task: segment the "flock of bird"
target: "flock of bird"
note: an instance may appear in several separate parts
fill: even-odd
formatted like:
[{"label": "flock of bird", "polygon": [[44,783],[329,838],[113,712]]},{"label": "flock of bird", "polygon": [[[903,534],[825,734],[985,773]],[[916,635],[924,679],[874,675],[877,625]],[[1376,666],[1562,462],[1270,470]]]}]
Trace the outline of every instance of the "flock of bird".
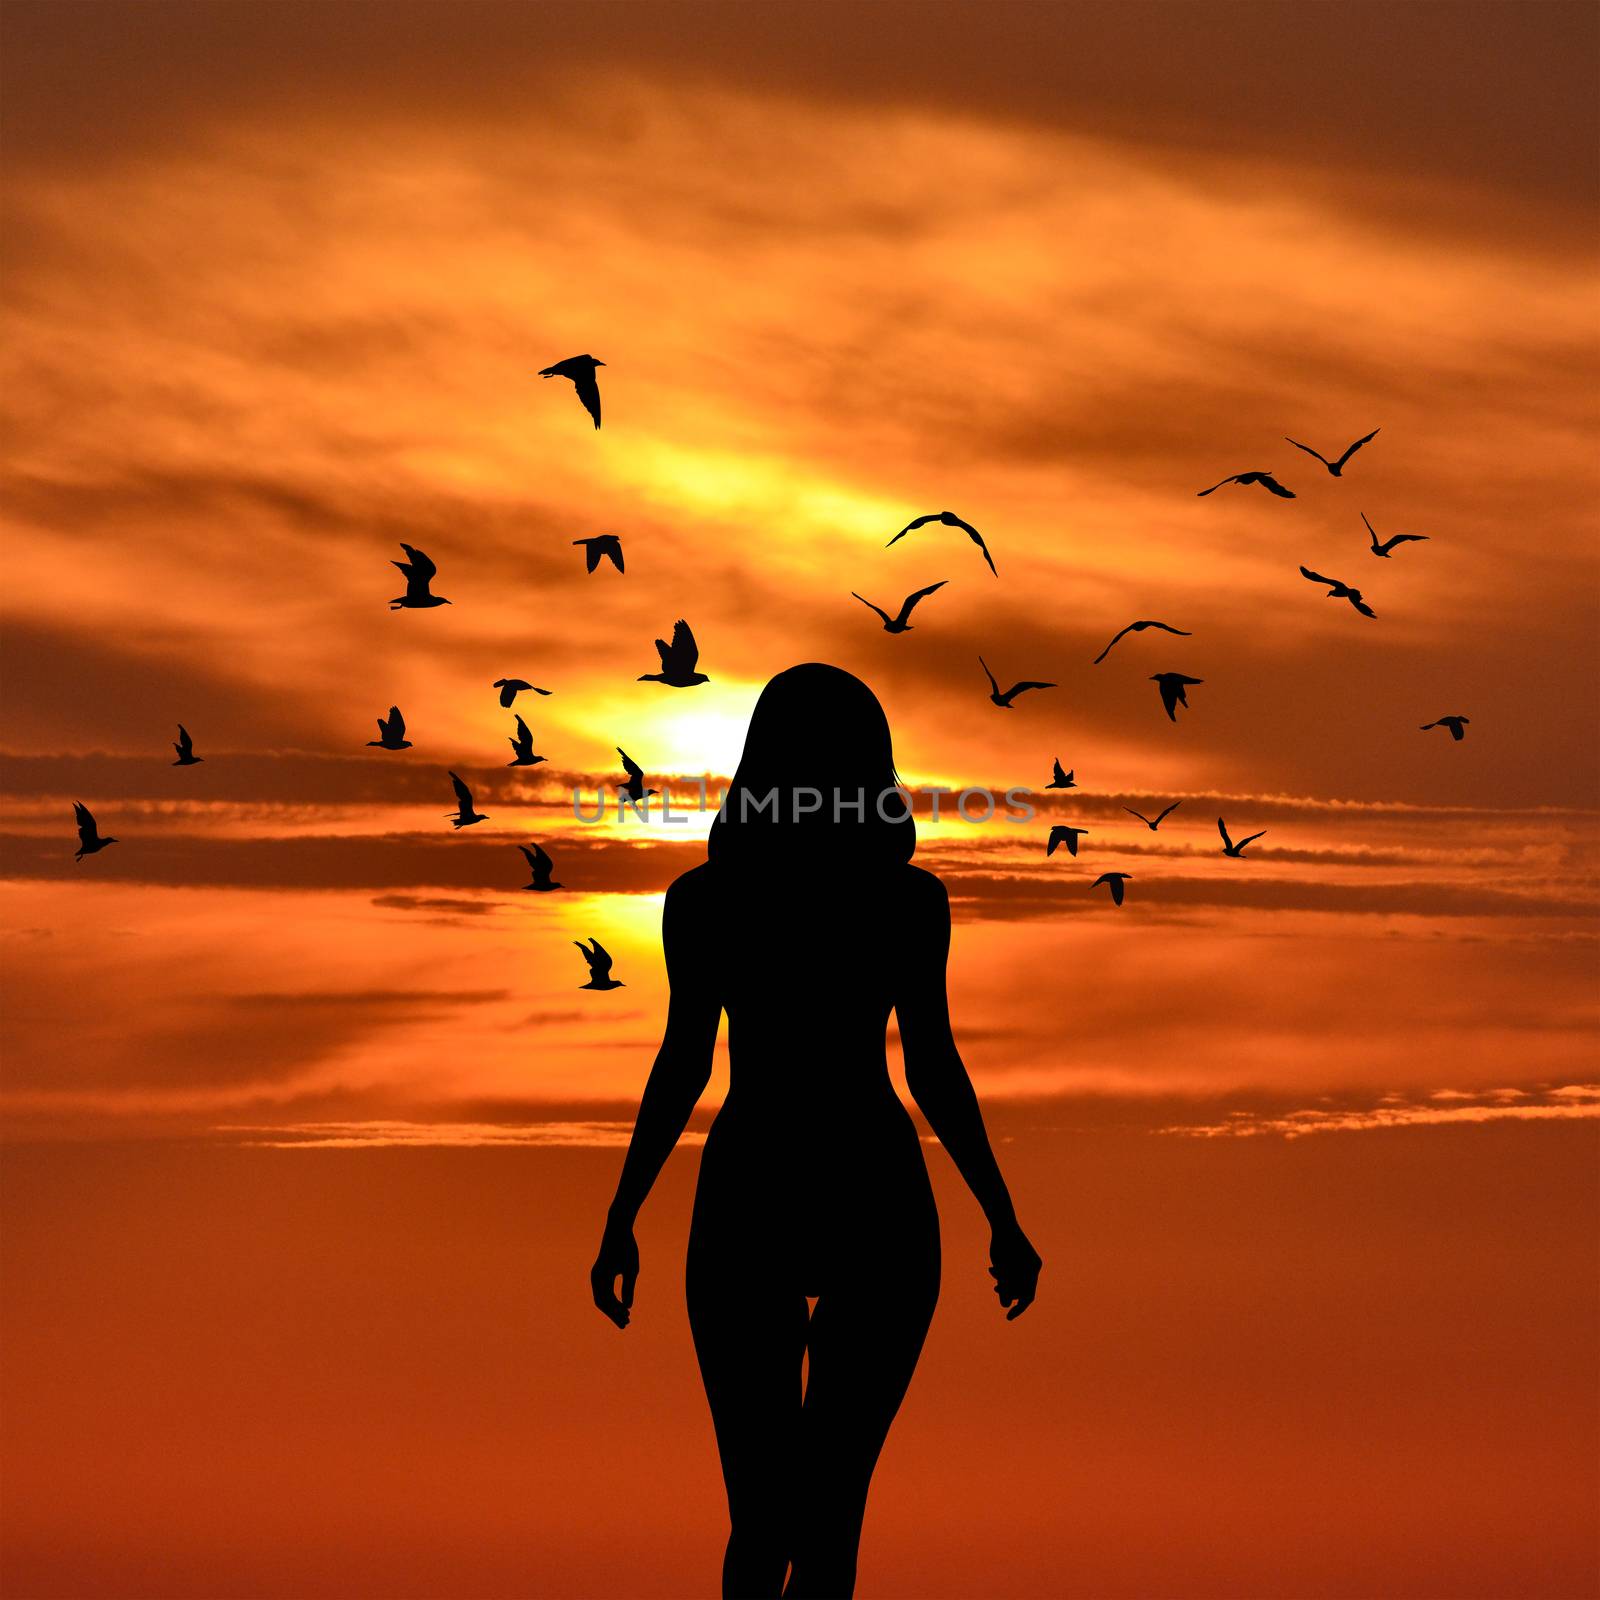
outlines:
[{"label": "flock of bird", "polygon": [[[660,671],[640,674],[638,680],[689,689],[710,681],[698,668],[699,650],[688,622],[676,621],[670,640],[656,639]],[[405,577],[405,592],[390,601],[391,610],[425,610],[452,603],[431,590],[439,568],[423,550],[401,542],[406,559],[391,562]],[[533,732],[513,704],[520,693],[548,696],[553,692],[513,676],[494,680],[500,706],[514,711],[511,767],[530,767],[548,759],[534,752]],[[538,376],[567,378],[597,430],[602,424],[597,369],[605,364],[587,353],[543,368]],[[999,570],[982,533],[965,519],[948,510],[916,516],[887,542],[889,547],[929,524],[960,530],[975,545],[996,578]],[[913,609],[948,583],[943,579],[907,595],[893,615],[854,591],[850,594],[880,617],[884,632],[901,635],[910,629]],[[1178,707],[1188,708],[1187,689],[1205,681],[1173,670],[1151,674],[1168,720],[1176,722]],[[608,990],[624,986],[611,976],[613,959],[597,939],[575,942],[589,970],[585,989]],[[584,549],[586,570],[591,575],[607,559],[619,574],[626,572],[620,537],[606,534],[571,541]],[[525,890],[542,893],[561,890],[550,855],[537,843],[519,846],[532,877]],[[1226,486],[1259,486],[1280,499],[1297,498],[1272,472],[1260,469],[1235,473],[1197,494],[1203,498]],[[981,654],[978,659],[989,686],[989,701],[998,708],[1010,711],[1021,694],[1058,686],[1045,680],[1021,679],[1003,691]],[[73,807],[80,841],[74,860],[96,853],[119,840],[101,834],[90,808],[78,801]],[[1363,617],[1376,617],[1360,588],[1300,566],[1306,580],[1327,587],[1329,598],[1344,599]],[[410,749],[405,720],[397,705],[377,721],[379,737],[366,743],[389,752]],[[457,809],[446,814],[455,830],[485,821],[466,782],[450,771]],[[645,771],[618,747],[624,777],[615,787],[636,806],[659,792],[645,786]],[[1099,667],[1125,636],[1154,629],[1184,639],[1192,633],[1155,619],[1139,619],[1118,630],[1092,663]],[[1067,824],[1051,825],[1045,845],[1047,858],[1063,846],[1074,859],[1088,828]],[[1333,477],[1341,477],[1352,456],[1376,436],[1376,429],[1351,444],[1335,461],[1292,438],[1285,441],[1319,460]],[[1382,541],[1363,512],[1372,555],[1387,559],[1402,543],[1427,541],[1424,535],[1396,534]],[[1224,856],[1238,860],[1265,829],[1233,841],[1223,818],[1216,819]],[[1113,905],[1122,906],[1130,873],[1110,870],[1094,880],[1090,889],[1107,886]],[[188,730],[179,724],[175,766],[199,765]],[[1151,818],[1130,807],[1122,807],[1154,833],[1182,801],[1174,799]],[[1423,731],[1443,727],[1459,742],[1470,719],[1450,714],[1423,726]],[[1076,789],[1075,776],[1055,758],[1048,790]]]}]

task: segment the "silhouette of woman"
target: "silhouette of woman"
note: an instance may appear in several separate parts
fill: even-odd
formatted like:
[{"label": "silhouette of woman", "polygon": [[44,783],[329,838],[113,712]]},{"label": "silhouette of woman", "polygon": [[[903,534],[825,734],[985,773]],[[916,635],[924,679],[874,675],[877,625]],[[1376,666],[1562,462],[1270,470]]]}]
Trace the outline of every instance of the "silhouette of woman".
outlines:
[{"label": "silhouette of woman", "polygon": [[731,1528],[722,1574],[723,1597],[850,1597],[870,1476],[917,1361],[939,1292],[940,1246],[937,1214],[917,1132],[888,1077],[884,1040],[891,1010],[897,1014],[908,1088],[979,1202],[992,1228],[990,1275],[1011,1319],[1034,1299],[1041,1262],[1019,1226],[950,1027],[944,978],[951,920],[941,881],[910,863],[916,836],[882,708],[866,684],[840,669],[815,663],[792,667],[768,683],[753,712],[740,765],[709,838],[708,861],[679,877],[666,894],[662,931],[671,993],[664,1037],[646,1087],[590,1282],[597,1307],[621,1328],[627,1326],[639,1265],[633,1220],[709,1080],[720,1013],[728,1013],[731,1088],[704,1145],[687,1254],[687,1305],[726,1482]]}]

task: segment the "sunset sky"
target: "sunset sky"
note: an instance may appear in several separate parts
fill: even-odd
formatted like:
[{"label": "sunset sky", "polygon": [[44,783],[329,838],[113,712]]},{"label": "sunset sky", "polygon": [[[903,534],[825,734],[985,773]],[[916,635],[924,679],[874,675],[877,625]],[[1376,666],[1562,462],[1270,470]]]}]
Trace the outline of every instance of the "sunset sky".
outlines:
[{"label": "sunset sky", "polygon": [[[759,688],[795,661],[835,662],[878,692],[907,785],[1043,789],[1057,756],[1079,782],[1028,822],[924,823],[917,858],[950,887],[955,1030],[1048,1265],[1038,1305],[1015,1330],[991,1317],[973,1208],[930,1150],[946,1218],[946,1302],[868,1513],[861,1593],[888,1594],[1588,1594],[1593,1571],[1597,1023],[1600,302],[1596,11],[1586,4],[315,4],[7,3],[3,17],[5,561],[0,795],[9,1426],[21,1454],[7,1557],[19,1595],[688,1594],[716,1563],[721,1497],[682,1315],[681,1248],[694,1138],[663,1181],[637,1325],[620,1341],[586,1305],[582,1277],[664,1013],[661,895],[703,853],[706,821],[580,825],[571,795],[617,781],[619,744],[686,807],[732,772]],[[1002,1505],[985,1473],[972,1363],[1022,1438]],[[636,681],[679,616],[692,624],[711,683],[686,691]],[[509,674],[555,691],[517,701],[548,764],[514,772],[493,681]],[[515,1320],[553,1393],[494,1400],[523,1349],[501,1325],[474,1372],[474,1318]],[[391,612],[402,539],[431,554],[448,608]],[[655,1430],[617,1523],[600,1434],[642,1425]],[[585,350],[602,359],[603,428],[538,368]],[[999,576],[958,531],[932,525],[884,548],[913,516],[949,507],[984,530]],[[585,937],[612,950],[622,990],[579,993]],[[1247,1352],[1217,1319],[1254,1295],[1273,1334]],[[943,580],[896,638],[864,609]],[[619,533],[628,571],[586,573],[575,538]],[[563,893],[528,896],[518,843],[551,852]],[[334,1485],[297,1519],[290,1479],[319,1451]],[[1162,1341],[1133,1312],[1155,1277],[1184,1337]],[[74,800],[121,842],[75,864]],[[1375,621],[1299,577],[1300,564],[1361,586]],[[433,1353],[355,1360],[402,1320]],[[510,1462],[538,1461],[535,1529],[507,1487]],[[1057,682],[997,711],[978,654],[1001,678]],[[410,1529],[413,1555],[361,1566],[369,1535]],[[1150,674],[1204,679],[1169,723]],[[1297,493],[1197,489],[1263,467]],[[1380,428],[1337,480],[1284,435],[1332,455]],[[451,768],[490,820],[452,831]],[[1043,854],[1053,820],[1088,828],[1079,857]],[[1349,1411],[1400,1430],[1377,1466]],[[928,1554],[911,1508],[969,1534]],[[1239,861],[1221,855],[1217,816],[1262,839]],[[1131,634],[1092,666],[1113,632],[1151,616],[1193,635]],[[366,748],[398,703],[413,749]],[[1374,561],[1361,514],[1380,532],[1428,535]],[[413,1432],[379,1400],[384,1379],[414,1394]],[[1209,1515],[1182,1488],[1194,1471],[1222,1485]],[[179,721],[205,764],[170,765]],[[1156,834],[1126,814],[1183,801]],[[1132,873],[1120,911],[1092,880]],[[383,1477],[426,1447],[418,1482]],[[1420,725],[1462,713],[1465,740]]]}]

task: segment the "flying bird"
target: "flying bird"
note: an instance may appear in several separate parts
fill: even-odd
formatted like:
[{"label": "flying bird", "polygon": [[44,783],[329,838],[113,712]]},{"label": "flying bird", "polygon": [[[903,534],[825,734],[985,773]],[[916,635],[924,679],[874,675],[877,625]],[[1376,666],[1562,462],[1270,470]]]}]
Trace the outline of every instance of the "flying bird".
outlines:
[{"label": "flying bird", "polygon": [[1046,785],[1047,789],[1065,789],[1075,787],[1074,775],[1075,771],[1064,771],[1058,758],[1053,758],[1053,775],[1051,781]]},{"label": "flying bird", "polygon": [[1360,513],[1369,533],[1371,553],[1379,557],[1389,558],[1394,547],[1405,542],[1427,542],[1429,536],[1402,534],[1395,535],[1380,543],[1375,531],[1364,513]]},{"label": "flying bird", "polygon": [[1123,809],[1133,815],[1146,825],[1152,831],[1157,831],[1161,822],[1175,809],[1181,804],[1181,800],[1171,803],[1162,810],[1153,821],[1134,809],[1124,806]]},{"label": "flying bird", "polygon": [[509,737],[508,741],[513,749],[515,759],[508,766],[530,766],[544,762],[547,758],[533,752],[533,736],[521,714],[515,717],[517,731],[515,735]]},{"label": "flying bird", "polygon": [[549,696],[552,691],[534,686],[519,678],[503,678],[495,681],[493,686],[500,690],[499,703],[504,708],[511,708],[518,692],[529,691],[542,696]]},{"label": "flying bird", "polygon": [[653,789],[645,789],[643,769],[626,754],[621,748],[617,746],[617,752],[622,759],[626,780],[621,787],[631,801],[637,803],[660,792]]},{"label": "flying bird", "polygon": [[408,561],[391,561],[406,577],[406,594],[390,601],[390,609],[417,609],[430,608],[452,603],[446,599],[431,594],[430,585],[437,572],[436,564],[423,552],[403,542],[401,548],[407,553]]},{"label": "flying bird", "polygon": [[1092,664],[1100,665],[1114,646],[1129,632],[1140,632],[1152,628],[1157,628],[1172,634],[1185,637],[1193,636],[1189,631],[1177,629],[1160,621],[1147,619],[1134,621],[1119,631]]},{"label": "flying bird", "polygon": [[191,736],[183,725],[178,724],[179,740],[174,742],[173,747],[178,755],[172,766],[186,766],[200,763],[204,759],[194,755]]},{"label": "flying bird", "polygon": [[1254,470],[1228,476],[1208,489],[1197,492],[1197,497],[1207,496],[1224,486],[1233,483],[1243,486],[1258,484],[1265,488],[1273,495],[1284,498],[1296,498],[1294,492],[1284,487],[1268,471]]},{"label": "flying bird", "polygon": [[990,699],[997,707],[1010,709],[1012,700],[1018,695],[1029,690],[1056,687],[1054,683],[1030,680],[1025,680],[1017,683],[1003,693],[999,689],[998,683],[980,655],[979,660],[991,686]]},{"label": "flying bird", "polygon": [[374,746],[390,750],[399,750],[412,747],[412,742],[405,738],[406,723],[398,707],[392,705],[387,719],[381,717],[376,720],[380,735],[379,739],[366,742],[369,747]]},{"label": "flying bird", "polygon": [[572,541],[574,546],[584,546],[586,550],[586,571],[592,574],[597,568],[602,558],[608,558],[619,572],[624,572],[624,558],[619,536],[612,534],[606,534]]},{"label": "flying bird", "polygon": [[458,802],[458,812],[450,815],[454,827],[458,829],[487,819],[486,815],[476,812],[471,791],[452,770],[449,774]]},{"label": "flying bird", "polygon": [[884,610],[852,590],[852,595],[870,608],[882,619],[884,630],[890,633],[902,633],[912,626],[908,620],[911,612],[918,602],[944,585],[949,580],[942,580],[905,597],[897,615],[893,618]]},{"label": "flying bird", "polygon": [[1471,720],[1466,716],[1452,715],[1439,718],[1427,725],[1422,725],[1422,732],[1439,727],[1448,727],[1454,741],[1461,741],[1464,737],[1464,728]]},{"label": "flying bird", "polygon": [[524,845],[519,847],[527,860],[531,874],[531,881],[523,889],[538,892],[547,892],[563,888],[562,884],[552,879],[553,860],[540,845],[536,843],[531,846]]},{"label": "flying bird", "polygon": [[1176,721],[1175,709],[1177,705],[1188,706],[1185,690],[1187,686],[1200,684],[1204,681],[1178,673],[1168,672],[1151,675],[1151,681],[1158,682],[1162,703],[1170,720]]},{"label": "flying bird", "polygon": [[1076,857],[1078,850],[1078,838],[1090,830],[1064,825],[1054,825],[1049,832],[1046,848],[1047,857],[1052,856],[1060,845],[1064,843],[1070,855]]},{"label": "flying bird", "polygon": [[1133,874],[1122,872],[1106,872],[1096,879],[1091,888],[1106,884],[1109,888],[1112,901],[1117,906],[1123,905],[1125,881]]},{"label": "flying bird", "polygon": [[889,541],[886,548],[913,531],[933,522],[963,530],[982,553],[992,572],[997,576],[995,564],[982,536],[977,529],[952,512],[942,511],[916,517]]},{"label": "flying bird", "polygon": [[1302,565],[1299,570],[1307,580],[1329,586],[1328,598],[1346,598],[1356,611],[1369,618],[1375,617],[1375,612],[1364,602],[1361,590],[1350,586],[1340,581],[1317,574]]},{"label": "flying bird", "polygon": [[597,939],[591,939],[592,949],[581,941],[573,941],[583,954],[589,970],[589,981],[579,986],[583,989],[608,990],[623,986],[620,980],[614,980],[610,976],[614,960]]},{"label": "flying bird", "polygon": [[691,630],[685,620],[679,619],[674,626],[671,644],[657,637],[655,644],[660,658],[661,672],[640,675],[637,681],[654,681],[675,687],[692,687],[708,682],[708,677],[697,670],[699,650]]},{"label": "flying bird", "polygon": [[1223,819],[1219,817],[1216,822],[1223,844],[1223,852],[1226,856],[1238,858],[1249,844],[1263,835],[1266,830],[1250,835],[1235,843],[1230,838]]},{"label": "flying bird", "polygon": [[1285,436],[1285,440],[1323,462],[1330,474],[1336,477],[1342,476],[1342,469],[1351,456],[1374,437],[1379,429],[1373,431],[1352,443],[1337,460],[1331,462],[1314,449]]},{"label": "flying bird", "polygon": [[82,802],[74,802],[74,809],[80,846],[74,856],[74,860],[81,860],[84,855],[96,853],[109,845],[119,841],[113,836],[100,836],[94,816]]},{"label": "flying bird", "polygon": [[601,427],[601,403],[595,369],[606,364],[589,355],[584,354],[562,360],[539,372],[540,378],[565,377],[574,383],[577,396],[590,415],[597,430]]}]

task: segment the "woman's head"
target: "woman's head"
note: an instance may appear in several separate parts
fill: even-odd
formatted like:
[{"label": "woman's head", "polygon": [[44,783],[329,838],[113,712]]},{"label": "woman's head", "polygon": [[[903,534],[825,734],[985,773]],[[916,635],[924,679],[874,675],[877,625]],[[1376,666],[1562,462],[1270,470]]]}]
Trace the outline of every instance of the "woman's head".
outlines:
[{"label": "woman's head", "polygon": [[889,727],[881,705],[866,684],[841,668],[808,662],[779,673],[764,688],[753,711],[739,765],[709,839],[708,851],[714,861],[839,851],[880,862],[908,862],[916,848],[909,798],[899,791]]}]

